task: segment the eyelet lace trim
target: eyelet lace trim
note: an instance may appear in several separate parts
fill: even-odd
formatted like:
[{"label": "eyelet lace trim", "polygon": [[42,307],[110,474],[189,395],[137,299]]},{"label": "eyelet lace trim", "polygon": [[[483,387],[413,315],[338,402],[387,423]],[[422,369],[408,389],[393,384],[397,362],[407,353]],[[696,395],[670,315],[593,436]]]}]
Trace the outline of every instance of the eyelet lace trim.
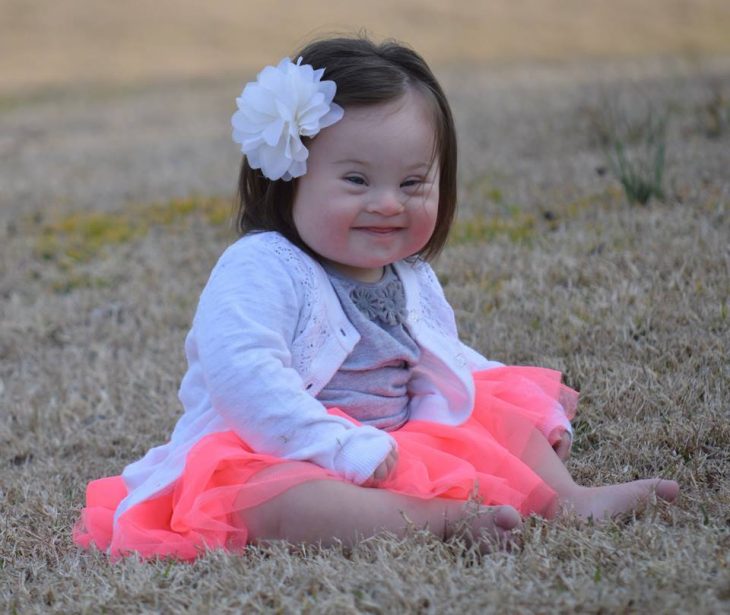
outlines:
[{"label": "eyelet lace trim", "polygon": [[418,274],[427,280],[427,284],[422,284],[418,309],[420,313],[420,318],[428,328],[438,331],[442,335],[450,337],[457,337],[457,332],[454,317],[450,307],[440,291],[440,284],[431,267],[423,261],[419,260],[414,265],[414,269]]},{"label": "eyelet lace trim", "polygon": [[[295,278],[301,286],[304,294],[302,310],[294,339],[292,345],[292,356],[295,370],[302,375],[310,375],[313,361],[323,347],[328,336],[328,326],[324,312],[316,308],[319,297],[317,292],[315,272],[312,265],[303,258],[299,250],[294,248],[285,238],[273,233],[270,237],[274,253],[296,272]],[[306,336],[301,335],[308,327],[311,333]]]}]

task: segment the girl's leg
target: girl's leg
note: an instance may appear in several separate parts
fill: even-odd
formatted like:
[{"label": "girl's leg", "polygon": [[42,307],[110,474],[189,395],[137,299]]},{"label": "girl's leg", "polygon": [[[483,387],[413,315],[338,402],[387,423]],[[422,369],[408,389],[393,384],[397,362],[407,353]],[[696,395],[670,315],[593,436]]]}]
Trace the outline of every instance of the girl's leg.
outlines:
[{"label": "girl's leg", "polygon": [[[468,524],[469,534],[480,542],[481,546],[488,548],[498,544],[505,545],[509,543],[511,530],[521,527],[520,514],[511,506],[480,507],[478,515],[470,514],[465,502],[440,498],[428,500],[406,496],[375,488],[365,488],[337,480],[313,480],[298,485],[256,507],[240,510],[237,520],[249,530],[249,542],[259,544],[274,540],[285,540],[295,544],[302,543],[330,545],[339,541],[348,546],[383,531],[403,535],[411,523],[417,528],[425,528],[443,539],[449,536],[454,525],[464,521]],[[286,471],[287,463],[265,470],[261,473]]]},{"label": "girl's leg", "polygon": [[635,510],[641,503],[653,494],[662,499],[672,502],[676,497],[680,488],[675,481],[659,479],[647,479],[598,487],[586,487],[576,484],[565,466],[552,449],[543,435],[535,429],[525,449],[521,454],[522,460],[551,487],[557,492],[559,500],[551,510],[538,511],[548,517],[552,517],[562,508],[573,511],[580,517],[600,519]]}]

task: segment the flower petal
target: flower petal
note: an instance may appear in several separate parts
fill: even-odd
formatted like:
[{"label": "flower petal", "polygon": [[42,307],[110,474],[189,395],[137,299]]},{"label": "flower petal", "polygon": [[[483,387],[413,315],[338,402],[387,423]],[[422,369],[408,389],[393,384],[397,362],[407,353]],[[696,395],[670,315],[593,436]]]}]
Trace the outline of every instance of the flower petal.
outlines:
[{"label": "flower petal", "polygon": [[329,112],[320,119],[320,127],[323,128],[327,127],[341,120],[344,115],[344,109],[340,106],[335,103],[331,103]]},{"label": "flower petal", "polygon": [[265,146],[259,149],[262,172],[270,179],[275,180],[280,179],[286,173],[292,162],[283,155],[283,151],[286,145],[286,140],[282,139],[276,147]]},{"label": "flower petal", "polygon": [[264,128],[261,134],[265,143],[271,146],[275,146],[278,142],[282,135],[282,133],[285,127],[285,123],[283,119],[278,119],[273,122]]},{"label": "flower petal", "polygon": [[323,81],[319,83],[319,90],[325,97],[327,103],[331,103],[333,99],[336,92],[336,84],[332,81]]},{"label": "flower petal", "polygon": [[291,177],[299,177],[305,174],[307,169],[306,162],[302,161],[294,161],[291,165],[288,171]]}]

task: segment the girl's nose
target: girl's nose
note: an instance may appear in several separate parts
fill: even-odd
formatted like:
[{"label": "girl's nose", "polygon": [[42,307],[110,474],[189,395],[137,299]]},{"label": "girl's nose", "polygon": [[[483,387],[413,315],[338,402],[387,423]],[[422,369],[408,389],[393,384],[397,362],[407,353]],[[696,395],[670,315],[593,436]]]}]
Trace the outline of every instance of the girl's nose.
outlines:
[{"label": "girl's nose", "polygon": [[386,216],[395,215],[401,213],[404,209],[405,206],[400,197],[392,191],[388,190],[382,190],[377,193],[368,205],[368,211],[371,213],[375,213]]}]

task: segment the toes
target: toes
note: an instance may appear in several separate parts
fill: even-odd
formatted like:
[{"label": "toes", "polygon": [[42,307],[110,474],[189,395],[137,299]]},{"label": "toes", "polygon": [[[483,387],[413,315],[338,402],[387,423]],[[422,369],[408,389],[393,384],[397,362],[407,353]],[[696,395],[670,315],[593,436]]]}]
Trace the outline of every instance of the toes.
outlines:
[{"label": "toes", "polygon": [[679,492],[679,486],[677,482],[672,480],[659,480],[655,487],[655,492],[658,497],[669,502],[671,502],[675,500]]},{"label": "toes", "polygon": [[522,525],[521,517],[517,510],[510,506],[500,506],[494,513],[494,522],[496,527],[501,530],[506,531],[517,529],[519,529]]},{"label": "toes", "polygon": [[473,536],[480,552],[486,554],[497,551],[512,550],[519,542],[519,530],[522,526],[522,520],[517,510],[510,506],[505,505],[492,507],[484,506],[480,508],[481,521],[477,527],[473,527]]}]

